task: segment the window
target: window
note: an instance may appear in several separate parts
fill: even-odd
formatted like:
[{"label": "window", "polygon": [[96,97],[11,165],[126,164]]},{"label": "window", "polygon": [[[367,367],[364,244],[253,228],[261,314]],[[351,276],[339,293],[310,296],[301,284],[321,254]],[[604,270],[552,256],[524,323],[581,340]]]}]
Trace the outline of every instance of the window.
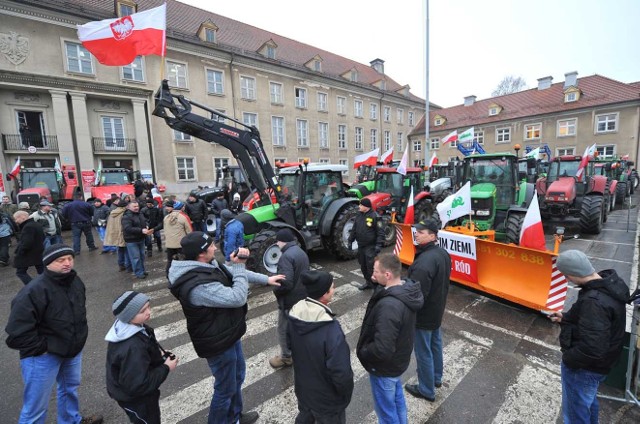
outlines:
[{"label": "window", "polygon": [[511,142],[510,133],[510,128],[499,128],[497,129],[496,130],[496,143],[509,143]]},{"label": "window", "polygon": [[298,147],[309,147],[308,134],[308,120],[302,120],[298,119],[296,121],[297,139],[297,143]]},{"label": "window", "polygon": [[524,133],[524,138],[525,140],[529,140],[540,139],[541,129],[541,124],[528,124],[530,125],[525,125]]},{"label": "window", "polygon": [[371,150],[376,150],[374,149],[378,148],[377,129],[371,129],[370,134],[371,146]]},{"label": "window", "polygon": [[322,71],[322,62],[319,60],[315,60],[313,66],[315,71],[320,72]]},{"label": "window", "polygon": [[370,103],[370,119],[373,120],[377,120],[378,118],[378,105],[373,103]]},{"label": "window", "polygon": [[402,132],[398,132],[397,134],[397,138],[396,145],[399,152],[402,151],[403,141],[403,134]]},{"label": "window", "polygon": [[320,164],[329,164],[330,162],[328,158],[320,158],[319,161]]},{"label": "window", "polygon": [[617,125],[618,113],[611,113],[613,114],[596,115],[596,133],[602,133],[613,132],[617,131]]},{"label": "window", "polygon": [[243,112],[243,122],[245,125],[252,126],[258,126],[257,123],[258,119],[257,118],[257,114],[253,113],[245,112]]},{"label": "window", "polygon": [[435,137],[430,139],[430,149],[433,150],[438,150],[440,146],[440,139],[439,137]]},{"label": "window", "polygon": [[89,51],[80,44],[69,42],[65,42],[65,46],[67,63],[67,71],[72,72],[91,75],[94,74],[92,59]]},{"label": "window", "polygon": [[282,84],[273,82],[270,82],[270,100],[272,104],[283,104]]},{"label": "window", "polygon": [[185,89],[188,88],[187,81],[187,68],[186,64],[170,61],[166,61],[166,70],[167,78],[171,87],[181,88]]},{"label": "window", "polygon": [[241,98],[247,100],[256,100],[256,80],[252,77],[240,76],[241,92]]},{"label": "window", "polygon": [[267,46],[266,51],[266,57],[270,59],[276,59],[276,48],[273,46]]},{"label": "window", "polygon": [[206,69],[207,89],[207,94],[213,94],[220,95],[224,94],[223,76],[223,72],[218,70]]},{"label": "window", "polygon": [[222,170],[223,168],[228,166],[229,164],[229,159],[227,158],[215,158],[213,159],[214,163],[214,167],[216,174],[217,177],[222,178]]},{"label": "window", "polygon": [[328,105],[328,97],[327,93],[318,92],[317,95],[317,106],[319,111],[327,111]]},{"label": "window", "polygon": [[177,157],[176,160],[178,175],[178,181],[191,181],[195,180],[195,158],[191,157]]},{"label": "window", "polygon": [[498,107],[493,107],[489,109],[489,116],[493,116],[498,115],[499,111]]},{"label": "window", "polygon": [[383,117],[385,122],[390,122],[391,120],[390,115],[391,117],[391,111],[390,107],[386,106],[385,106],[383,110]]},{"label": "window", "polygon": [[422,145],[421,140],[414,140],[413,145],[413,151],[416,152],[421,152],[422,150]]},{"label": "window", "polygon": [[474,142],[477,142],[477,144],[482,145],[484,145],[484,131],[475,131],[474,129]]},{"label": "window", "polygon": [[404,110],[402,109],[397,109],[397,123],[400,124],[404,124]]},{"label": "window", "polygon": [[131,64],[122,67],[123,79],[133,81],[140,82],[144,82],[144,74],[142,58],[141,56],[137,56]]},{"label": "window", "polygon": [[391,140],[390,131],[384,131],[384,150],[387,151],[390,149],[391,149]]},{"label": "window", "polygon": [[570,92],[565,94],[565,101],[566,103],[570,102],[574,102],[577,101],[577,93],[575,92]]},{"label": "window", "polygon": [[360,127],[355,127],[354,142],[354,147],[356,151],[362,151],[363,149],[363,129]]},{"label": "window", "polygon": [[363,102],[360,100],[354,100],[354,116],[360,118],[364,117],[363,116]]},{"label": "window", "polygon": [[448,143],[450,148],[457,148],[458,144],[458,140],[454,140]]},{"label": "window", "polygon": [[118,3],[118,16],[121,17],[127,16],[131,15],[135,13],[135,9],[133,5],[124,4],[122,3]]},{"label": "window", "polygon": [[436,118],[434,121],[434,126],[439,126],[443,124],[444,120],[441,118]]},{"label": "window", "polygon": [[274,146],[284,146],[285,144],[284,117],[272,116],[272,138]]},{"label": "window", "polygon": [[415,125],[414,118],[414,112],[410,112],[412,111],[408,112],[408,123],[410,126],[414,126]]},{"label": "window", "polygon": [[345,115],[346,113],[346,99],[347,98],[338,96],[337,99],[337,113],[341,115]]},{"label": "window", "polygon": [[216,31],[213,29],[209,28],[205,28],[205,41],[211,43],[216,43]]},{"label": "window", "polygon": [[307,90],[303,88],[295,88],[295,104],[297,108],[307,108]]},{"label": "window", "polygon": [[102,121],[105,149],[110,150],[125,150],[126,148],[124,137],[124,123],[123,118],[117,117],[110,117],[104,116],[100,118]]},{"label": "window", "polygon": [[358,75],[356,70],[352,70],[350,76],[351,81],[353,82],[357,82],[358,80]]},{"label": "window", "polygon": [[318,125],[318,134],[319,148],[322,149],[328,149],[329,147],[329,127],[328,123],[324,122],[319,122]]},{"label": "window", "polygon": [[343,165],[347,167],[347,169],[346,171],[342,171],[342,175],[346,177],[347,176],[349,175],[349,170],[348,172],[349,167],[348,160],[344,159],[340,159],[339,162],[340,165]]},{"label": "window", "polygon": [[574,119],[558,120],[557,125],[557,136],[560,137],[575,136],[576,134],[577,119],[575,117]]},{"label": "window", "polygon": [[175,141],[184,142],[188,142],[192,141],[192,139],[190,135],[176,130],[173,130],[173,136]]},{"label": "window", "polygon": [[575,149],[572,147],[567,147],[565,148],[557,148],[556,150],[556,154],[557,156],[574,155],[575,153]]},{"label": "window", "polygon": [[596,149],[598,153],[598,157],[601,158],[611,158],[615,157],[615,145],[605,145],[603,146],[597,146]]},{"label": "window", "polygon": [[[212,113],[211,116],[211,120],[221,123],[225,123],[225,118],[221,116],[214,113]],[[226,110],[214,109],[217,112],[224,114],[226,113]]]},{"label": "window", "polygon": [[338,125],[338,147],[341,151],[347,149],[347,129],[345,125]]}]

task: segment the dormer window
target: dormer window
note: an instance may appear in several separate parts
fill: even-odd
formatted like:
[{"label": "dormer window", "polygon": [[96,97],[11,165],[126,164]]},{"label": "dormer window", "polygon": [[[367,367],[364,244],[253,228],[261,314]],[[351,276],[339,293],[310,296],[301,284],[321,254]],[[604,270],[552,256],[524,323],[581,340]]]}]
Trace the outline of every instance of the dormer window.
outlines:
[{"label": "dormer window", "polygon": [[271,59],[275,59],[276,57],[276,50],[274,46],[267,46],[266,53],[267,58]]},{"label": "dormer window", "polygon": [[440,115],[436,115],[433,120],[434,127],[435,126],[440,126],[445,124],[446,123],[446,119],[445,117]]},{"label": "dormer window", "polygon": [[205,41],[210,43],[214,43],[216,42],[216,38],[215,37],[216,33],[213,29],[207,28],[205,28]]},{"label": "dormer window", "polygon": [[321,72],[322,70],[322,62],[319,60],[314,60],[313,63],[313,69],[318,72]]},{"label": "dormer window", "polygon": [[266,42],[259,48],[257,52],[269,59],[275,60],[276,58],[277,44],[271,39]]},{"label": "dormer window", "polygon": [[578,88],[574,86],[571,86],[564,90],[564,102],[566,103],[575,102],[579,100],[581,92]]},{"label": "dormer window", "polygon": [[494,116],[498,114],[499,112],[497,107],[494,107],[489,109],[489,116]]},{"label": "dormer window", "polygon": [[127,16],[134,14],[137,10],[137,6],[135,2],[130,0],[120,0],[116,2],[116,13],[118,17],[122,17]]},{"label": "dormer window", "polygon": [[322,72],[322,58],[318,55],[316,55],[304,64],[309,69],[316,72]]},{"label": "dormer window", "polygon": [[351,71],[350,76],[350,80],[353,82],[357,82],[358,80],[358,74],[356,70],[355,69]]},{"label": "dormer window", "polygon": [[198,30],[198,38],[202,41],[208,43],[217,43],[217,35],[218,27],[209,19],[205,20],[200,26]]}]

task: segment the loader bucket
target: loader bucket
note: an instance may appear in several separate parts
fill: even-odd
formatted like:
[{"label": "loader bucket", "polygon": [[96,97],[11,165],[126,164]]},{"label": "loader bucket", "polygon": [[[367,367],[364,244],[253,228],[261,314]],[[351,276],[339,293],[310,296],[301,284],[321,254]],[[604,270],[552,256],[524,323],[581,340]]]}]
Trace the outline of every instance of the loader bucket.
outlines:
[{"label": "loader bucket", "polygon": [[[549,251],[541,251],[479,238],[468,234],[443,230],[438,233],[438,243],[449,252],[451,259],[451,280],[479,291],[537,310],[555,310],[560,312],[563,308],[568,284],[566,278],[556,268],[556,254]],[[411,225],[396,223],[398,238],[394,252],[404,264],[410,265],[413,261],[415,252]]]}]

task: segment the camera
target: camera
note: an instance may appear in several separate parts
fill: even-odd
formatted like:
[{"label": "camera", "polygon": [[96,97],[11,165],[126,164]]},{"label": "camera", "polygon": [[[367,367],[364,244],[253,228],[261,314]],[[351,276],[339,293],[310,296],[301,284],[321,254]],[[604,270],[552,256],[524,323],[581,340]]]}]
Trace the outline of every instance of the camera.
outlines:
[{"label": "camera", "polygon": [[249,258],[249,256],[245,255],[240,255],[238,254],[239,250],[239,248],[233,251],[232,255],[237,257],[239,259],[244,260]]},{"label": "camera", "polygon": [[168,359],[175,360],[176,358],[176,357],[172,352],[168,351],[164,351],[162,357],[163,361],[165,361]]}]

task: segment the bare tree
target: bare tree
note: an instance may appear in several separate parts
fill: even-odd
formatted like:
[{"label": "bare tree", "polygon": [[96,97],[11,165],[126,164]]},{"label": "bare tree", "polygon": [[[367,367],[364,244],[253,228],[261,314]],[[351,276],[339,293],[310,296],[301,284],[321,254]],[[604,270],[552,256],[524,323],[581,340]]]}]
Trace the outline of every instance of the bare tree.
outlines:
[{"label": "bare tree", "polygon": [[520,77],[519,78],[511,75],[504,77],[492,93],[492,97],[499,96],[509,94],[521,91],[527,87],[525,80]]}]

